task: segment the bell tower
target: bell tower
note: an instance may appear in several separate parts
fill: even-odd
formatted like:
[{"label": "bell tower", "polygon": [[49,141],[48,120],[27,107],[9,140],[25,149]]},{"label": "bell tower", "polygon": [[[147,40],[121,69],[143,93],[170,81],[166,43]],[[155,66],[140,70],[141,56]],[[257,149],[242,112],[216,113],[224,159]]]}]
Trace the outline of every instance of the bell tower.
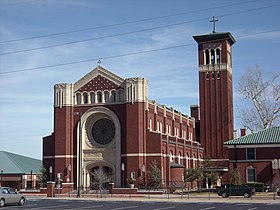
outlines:
[{"label": "bell tower", "polygon": [[209,34],[199,35],[193,36],[194,40],[198,43],[199,82],[200,114],[200,142],[205,151],[205,157],[209,157],[214,161],[222,163],[228,159],[228,155],[223,146],[223,143],[228,140],[233,139],[233,104],[232,81],[232,46],[235,42],[234,37],[228,32],[221,33],[215,32],[215,22],[217,21],[213,16],[213,31]]}]

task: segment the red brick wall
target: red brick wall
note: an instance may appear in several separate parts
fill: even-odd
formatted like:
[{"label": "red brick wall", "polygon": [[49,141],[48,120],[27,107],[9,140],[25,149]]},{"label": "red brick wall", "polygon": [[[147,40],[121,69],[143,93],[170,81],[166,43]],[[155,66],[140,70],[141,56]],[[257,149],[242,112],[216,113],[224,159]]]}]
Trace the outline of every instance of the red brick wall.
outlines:
[{"label": "red brick wall", "polygon": [[[230,158],[230,163],[229,172],[231,173],[236,164],[236,166],[240,171],[241,178],[243,183],[247,182],[246,168],[251,166],[255,168],[256,170],[256,174],[257,180],[258,182],[262,182],[269,185],[273,177],[272,170],[271,160],[272,160],[279,157],[279,148],[275,147],[264,147],[262,148],[256,148],[256,160],[250,161],[252,160],[246,160],[246,148],[237,148],[237,153],[234,148],[230,148],[229,150]],[[237,156],[237,165],[236,162],[235,164],[236,159]],[[236,157],[235,155],[236,153],[237,155]]]}]

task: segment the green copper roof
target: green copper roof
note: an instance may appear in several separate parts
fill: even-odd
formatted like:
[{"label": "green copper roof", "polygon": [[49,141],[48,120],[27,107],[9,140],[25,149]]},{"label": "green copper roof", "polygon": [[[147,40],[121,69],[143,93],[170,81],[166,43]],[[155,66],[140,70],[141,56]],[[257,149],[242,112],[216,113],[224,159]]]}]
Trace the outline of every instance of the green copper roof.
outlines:
[{"label": "green copper roof", "polygon": [[262,130],[256,133],[251,134],[238,138],[224,142],[224,145],[240,145],[259,144],[280,144],[280,127],[273,127],[263,130]]},{"label": "green copper roof", "polygon": [[1,171],[3,168],[3,174],[30,174],[32,169],[32,173],[37,174],[35,173],[40,173],[40,170],[42,165],[42,161],[24,156],[19,155],[3,151],[0,151],[0,167]]}]

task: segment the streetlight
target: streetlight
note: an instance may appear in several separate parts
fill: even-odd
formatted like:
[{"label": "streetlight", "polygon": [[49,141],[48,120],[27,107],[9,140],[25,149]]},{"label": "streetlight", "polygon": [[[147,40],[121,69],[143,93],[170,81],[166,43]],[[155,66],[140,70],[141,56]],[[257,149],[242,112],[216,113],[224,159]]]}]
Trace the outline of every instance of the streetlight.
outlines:
[{"label": "streetlight", "polygon": [[49,178],[51,182],[52,180],[53,167],[51,166],[49,166],[49,171],[50,177]]},{"label": "streetlight", "polygon": [[31,190],[33,189],[33,179],[32,178],[33,174],[32,173],[33,173],[31,169]]},{"label": "streetlight", "polygon": [[1,168],[1,174],[0,187],[2,187],[2,182],[3,172],[3,168]]},{"label": "streetlight", "polygon": [[124,175],[125,167],[125,163],[123,163],[121,164],[122,176],[122,184],[124,188],[125,182],[124,184],[124,179],[125,173]]},{"label": "streetlight", "polygon": [[67,168],[69,173],[69,182],[71,182],[71,169],[72,171],[71,167],[72,167],[70,163]]},{"label": "streetlight", "polygon": [[77,195],[78,199],[81,195],[81,188],[80,190],[81,186],[81,156],[82,152],[81,151],[82,147],[81,146],[81,134],[82,130],[81,121],[81,116],[80,112],[74,112],[74,115],[78,115],[79,117],[79,131],[78,142],[79,140],[78,147],[79,154],[78,157],[78,174],[77,181],[78,181],[77,186],[78,188]]},{"label": "streetlight", "polygon": [[142,174],[143,178],[143,183],[145,187],[145,169],[146,171],[144,163],[141,167]]}]

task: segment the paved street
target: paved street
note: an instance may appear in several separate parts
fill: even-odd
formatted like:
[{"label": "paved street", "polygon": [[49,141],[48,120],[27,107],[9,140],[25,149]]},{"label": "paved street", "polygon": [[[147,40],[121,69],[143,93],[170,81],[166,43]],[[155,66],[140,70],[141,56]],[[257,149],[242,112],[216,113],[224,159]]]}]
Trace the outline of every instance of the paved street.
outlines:
[{"label": "paved street", "polygon": [[172,202],[138,201],[104,201],[76,199],[72,200],[64,199],[39,199],[30,198],[24,206],[12,205],[7,206],[2,209],[30,209],[34,210],[61,209],[92,209],[113,210],[132,209],[155,210],[181,210],[185,209],[200,210],[215,210],[213,209],[222,210],[236,210],[234,209],[243,210],[280,210],[280,203],[232,203],[224,202],[226,203],[196,202]]}]

